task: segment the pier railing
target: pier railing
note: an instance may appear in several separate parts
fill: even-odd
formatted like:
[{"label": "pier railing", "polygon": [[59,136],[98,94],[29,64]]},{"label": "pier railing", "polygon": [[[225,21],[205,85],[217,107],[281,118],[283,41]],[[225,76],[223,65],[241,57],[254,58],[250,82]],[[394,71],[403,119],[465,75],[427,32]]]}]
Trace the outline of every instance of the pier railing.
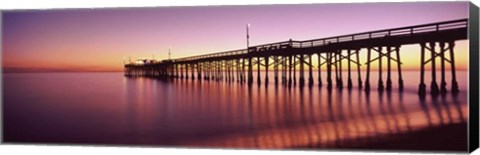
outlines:
[{"label": "pier railing", "polygon": [[173,62],[177,62],[192,61],[206,59],[229,56],[234,56],[245,55],[249,53],[263,52],[275,50],[279,49],[292,48],[307,48],[323,46],[331,44],[363,40],[379,38],[385,37],[406,36],[413,36],[418,34],[431,33],[435,33],[441,31],[454,29],[465,28],[468,26],[468,19],[460,19],[458,20],[447,21],[420,25],[410,26],[397,28],[380,30],[360,33],[317,39],[301,41],[294,41],[292,40],[280,42],[252,46],[247,49],[243,49],[221,52],[188,57],[175,59],[174,58]]}]

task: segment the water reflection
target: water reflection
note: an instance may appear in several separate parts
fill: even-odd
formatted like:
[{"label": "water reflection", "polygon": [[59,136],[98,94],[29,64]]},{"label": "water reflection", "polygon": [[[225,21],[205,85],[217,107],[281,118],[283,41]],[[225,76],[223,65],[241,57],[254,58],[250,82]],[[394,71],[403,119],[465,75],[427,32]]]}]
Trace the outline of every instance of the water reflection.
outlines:
[{"label": "water reflection", "polygon": [[[449,143],[466,142],[467,98],[465,91],[453,96],[448,94],[444,96],[418,96],[415,91],[367,92],[356,89],[328,89],[324,87],[307,87],[275,85],[249,87],[244,84],[233,82],[186,80],[171,80],[167,81],[147,78],[126,78],[113,74],[100,79],[95,74],[72,80],[79,75],[66,76],[64,80],[55,80],[56,85],[75,90],[77,84],[87,84],[95,81],[96,89],[77,90],[72,93],[57,90],[37,92],[42,94],[23,93],[23,96],[15,96],[15,91],[5,92],[5,117],[20,118],[28,122],[40,122],[44,124],[26,123],[20,124],[5,120],[6,139],[13,141],[29,141],[33,139],[45,142],[65,143],[112,144],[207,147],[228,148],[263,148],[274,149],[297,148],[345,148],[412,149],[431,148],[453,150],[460,150],[463,146]],[[13,81],[6,78],[5,88],[22,92],[21,88],[36,90],[46,90],[53,85],[25,77],[25,81]],[[57,134],[66,131],[75,131],[75,134]],[[29,113],[18,113],[25,109],[30,109]],[[405,90],[415,89],[406,84]],[[34,134],[26,134],[32,131],[40,131]],[[68,97],[59,98],[58,93]],[[29,87],[21,85],[30,82]],[[42,100],[34,101],[40,95]],[[36,112],[42,115],[28,115]],[[55,119],[59,116],[63,116],[61,120]],[[419,146],[415,147],[406,144],[414,144]],[[467,88],[464,83],[460,88]]]},{"label": "water reflection", "polygon": [[[185,140],[180,140],[180,145],[191,146],[225,147],[234,148],[362,148],[378,142],[394,143],[403,136],[416,132],[440,127],[451,124],[465,123],[466,114],[462,113],[466,110],[465,96],[459,100],[458,96],[428,96],[418,97],[417,93],[383,92],[366,92],[359,90],[335,89],[331,90],[315,87],[285,87],[274,85],[263,87],[250,87],[233,82],[212,82],[176,81],[173,87],[176,91],[171,98],[186,98],[191,99],[181,102],[175,101],[177,106],[193,104],[207,105],[206,109],[192,107],[197,115],[181,112],[177,110],[172,118],[181,117],[192,117],[191,121],[195,121],[198,126],[190,126],[192,130],[207,130],[208,136],[200,140],[194,137],[203,137],[200,132],[184,133],[191,137]],[[161,124],[170,123],[179,124],[190,123],[176,120],[161,123]],[[210,118],[199,122],[202,117]],[[404,97],[409,98],[408,102],[404,102]],[[193,85],[195,92],[190,92]],[[409,149],[400,147],[398,149]],[[452,114],[454,110],[457,114]]]}]

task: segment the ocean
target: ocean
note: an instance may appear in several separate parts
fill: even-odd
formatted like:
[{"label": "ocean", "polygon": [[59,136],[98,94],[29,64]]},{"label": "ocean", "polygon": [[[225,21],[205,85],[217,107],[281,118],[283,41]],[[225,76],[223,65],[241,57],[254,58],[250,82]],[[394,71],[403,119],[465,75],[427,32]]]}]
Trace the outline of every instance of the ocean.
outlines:
[{"label": "ocean", "polygon": [[[124,77],[123,72],[87,73],[3,73],[3,121],[4,141],[10,143],[108,145],[183,147],[281,149],[407,149],[465,150],[467,138],[468,102],[468,72],[464,71],[457,72],[460,93],[456,95],[449,93],[445,95],[420,97],[417,92],[420,77],[418,71],[403,71],[405,87],[404,91],[398,91],[397,76],[393,74],[393,92],[378,92],[376,88],[378,77],[376,71],[371,74],[371,91],[368,93],[358,87],[356,75],[352,74],[353,89],[347,89],[347,73],[343,73],[343,89],[334,88],[330,92],[326,86],[326,73],[322,72],[323,87],[318,86],[316,71],[313,87],[295,85],[291,87],[274,84],[273,73],[269,73],[269,84],[265,86],[263,77],[262,84],[249,86],[238,82],[185,80],[164,80],[142,77]],[[427,90],[430,86],[430,79],[426,78]],[[450,89],[450,81],[447,80],[447,88]],[[366,75],[362,74],[363,83]]]}]

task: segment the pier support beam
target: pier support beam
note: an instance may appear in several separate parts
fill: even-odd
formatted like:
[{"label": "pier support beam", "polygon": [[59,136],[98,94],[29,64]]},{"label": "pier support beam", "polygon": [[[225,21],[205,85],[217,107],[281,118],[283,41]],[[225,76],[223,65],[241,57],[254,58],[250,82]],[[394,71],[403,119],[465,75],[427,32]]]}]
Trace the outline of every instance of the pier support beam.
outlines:
[{"label": "pier support beam", "polygon": [[191,65],[192,70],[191,71],[191,79],[194,80],[195,80],[195,75],[194,77],[195,71],[195,65],[193,62]]},{"label": "pier support beam", "polygon": [[371,59],[371,48],[367,48],[367,64],[366,62],[367,68],[366,72],[365,87],[365,91],[370,91],[370,75]]},{"label": "pier support beam", "polygon": [[269,70],[269,57],[268,56],[264,58],[265,60],[265,85],[268,85],[269,79],[268,74],[269,72],[268,68]]},{"label": "pier support beam", "polygon": [[280,62],[279,63],[278,56],[273,56],[273,65],[274,75],[275,85],[278,85],[278,66]]},{"label": "pier support beam", "polygon": [[261,58],[259,57],[257,57],[257,84],[260,85],[261,83],[261,76],[260,72]]},{"label": "pier support beam", "polygon": [[445,61],[446,61],[444,52],[448,51],[447,50],[446,48],[445,50],[445,42],[440,42],[440,51],[441,73],[440,91],[443,94],[447,93],[446,84],[447,86],[445,79]]},{"label": "pier support beam", "polygon": [[299,79],[300,86],[304,86],[305,82],[304,71],[304,64],[305,66],[304,59],[304,54],[302,54],[301,53],[299,62],[300,64],[300,73],[299,77],[300,75],[300,81]]},{"label": "pier support beam", "polygon": [[431,72],[432,76],[431,87],[431,94],[435,95],[439,93],[439,89],[436,80],[436,63],[435,59],[436,57],[435,46],[435,42],[430,42],[430,46],[431,60]]},{"label": "pier support beam", "polygon": [[395,46],[396,56],[397,60],[397,64],[398,78],[399,91],[403,91],[404,86],[403,81],[401,66],[400,48],[400,46]]},{"label": "pier support beam", "polygon": [[338,68],[337,75],[337,87],[341,89],[343,88],[343,84],[342,63],[343,58],[342,57],[342,50],[338,50],[336,55],[337,61],[336,60],[337,67],[335,68]]},{"label": "pier support beam", "polygon": [[322,84],[321,71],[321,69],[322,64],[321,59],[322,57],[320,53],[317,54],[318,58],[318,84],[321,88]]},{"label": "pier support beam", "polygon": [[291,86],[292,84],[292,67],[293,65],[292,60],[293,56],[289,56],[289,72],[288,70],[289,74],[288,86]]},{"label": "pier support beam", "polygon": [[458,84],[456,78],[456,70],[455,66],[454,51],[455,42],[453,41],[451,41],[448,43],[449,45],[450,61],[451,65],[452,83],[451,90],[453,94],[457,94],[459,91]]},{"label": "pier support beam", "polygon": [[332,81],[332,74],[331,76],[332,72],[332,54],[333,53],[329,52],[327,54],[327,89],[332,89],[333,86]]},{"label": "pier support beam", "polygon": [[297,64],[296,56],[294,56],[293,59],[293,84],[295,87],[296,83],[296,78],[297,80],[296,76],[296,72],[297,74],[296,69],[296,62]]},{"label": "pier support beam", "polygon": [[382,91],[384,90],[382,70],[383,70],[382,67],[382,57],[383,59],[382,47],[379,47],[377,51],[379,54],[378,58],[379,62],[378,73],[379,71],[378,87],[378,91]]},{"label": "pier support beam", "polygon": [[314,83],[312,82],[314,82],[313,77],[312,69],[313,65],[312,58],[312,54],[310,54],[308,55],[309,59],[309,64],[310,62],[309,69],[309,86],[312,87]]},{"label": "pier support beam", "polygon": [[387,91],[391,91],[392,89],[391,71],[391,59],[392,47],[387,47],[387,72],[386,89]]},{"label": "pier support beam", "polygon": [[189,64],[187,64],[189,63],[185,64],[185,79],[188,80],[189,76],[188,77],[189,71],[188,73]]},{"label": "pier support beam", "polygon": [[358,77],[358,85],[359,89],[362,89],[362,83],[363,85],[362,80],[361,71],[360,67],[361,67],[359,55],[360,51],[360,49],[357,49],[356,52],[357,69]]},{"label": "pier support beam", "polygon": [[180,65],[180,79],[183,79],[183,65],[181,64],[177,64]]},{"label": "pier support beam", "polygon": [[351,50],[349,49],[347,50],[348,58],[347,56],[348,60],[348,75],[347,79],[348,77],[347,85],[348,89],[352,89],[353,85],[351,77]]},{"label": "pier support beam", "polygon": [[240,82],[243,83],[246,81],[245,70],[245,59],[241,59],[241,73],[240,78],[241,76]]},{"label": "pier support beam", "polygon": [[425,74],[425,54],[426,44],[424,43],[420,43],[421,49],[421,53],[420,51],[421,56],[420,71],[420,82],[419,87],[418,94],[423,95],[426,93],[426,86],[424,78]]},{"label": "pier support beam", "polygon": [[248,60],[248,84],[253,84],[253,70],[252,57],[249,57]]},{"label": "pier support beam", "polygon": [[242,72],[241,63],[241,59],[237,59],[235,60],[236,62],[236,68],[237,78],[237,82],[239,82],[239,84],[242,80],[242,74],[241,70]]},{"label": "pier support beam", "polygon": [[284,56],[282,56],[282,69],[283,67],[282,72],[282,84],[286,84],[287,82],[287,58]]}]

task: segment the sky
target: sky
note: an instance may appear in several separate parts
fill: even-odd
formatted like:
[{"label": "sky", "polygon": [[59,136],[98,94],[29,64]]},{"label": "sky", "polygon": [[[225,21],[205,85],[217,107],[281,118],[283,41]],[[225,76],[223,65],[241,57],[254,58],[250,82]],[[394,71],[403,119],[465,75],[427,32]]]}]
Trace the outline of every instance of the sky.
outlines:
[{"label": "sky", "polygon": [[[124,58],[133,60],[140,58],[168,59],[169,48],[171,52],[171,58],[177,58],[246,48],[246,24],[250,24],[250,45],[255,45],[290,40],[306,40],[384,29],[459,19],[468,17],[468,2],[379,3],[275,5],[231,6],[177,7],[129,8],[91,9],[17,10],[2,12],[2,60],[4,72],[72,71],[123,71]],[[419,50],[417,45],[401,47],[403,61],[406,68],[417,69],[419,65]],[[461,41],[455,45],[457,69],[466,69],[468,65],[468,41]],[[418,55],[404,54],[407,52],[414,52]]]}]

